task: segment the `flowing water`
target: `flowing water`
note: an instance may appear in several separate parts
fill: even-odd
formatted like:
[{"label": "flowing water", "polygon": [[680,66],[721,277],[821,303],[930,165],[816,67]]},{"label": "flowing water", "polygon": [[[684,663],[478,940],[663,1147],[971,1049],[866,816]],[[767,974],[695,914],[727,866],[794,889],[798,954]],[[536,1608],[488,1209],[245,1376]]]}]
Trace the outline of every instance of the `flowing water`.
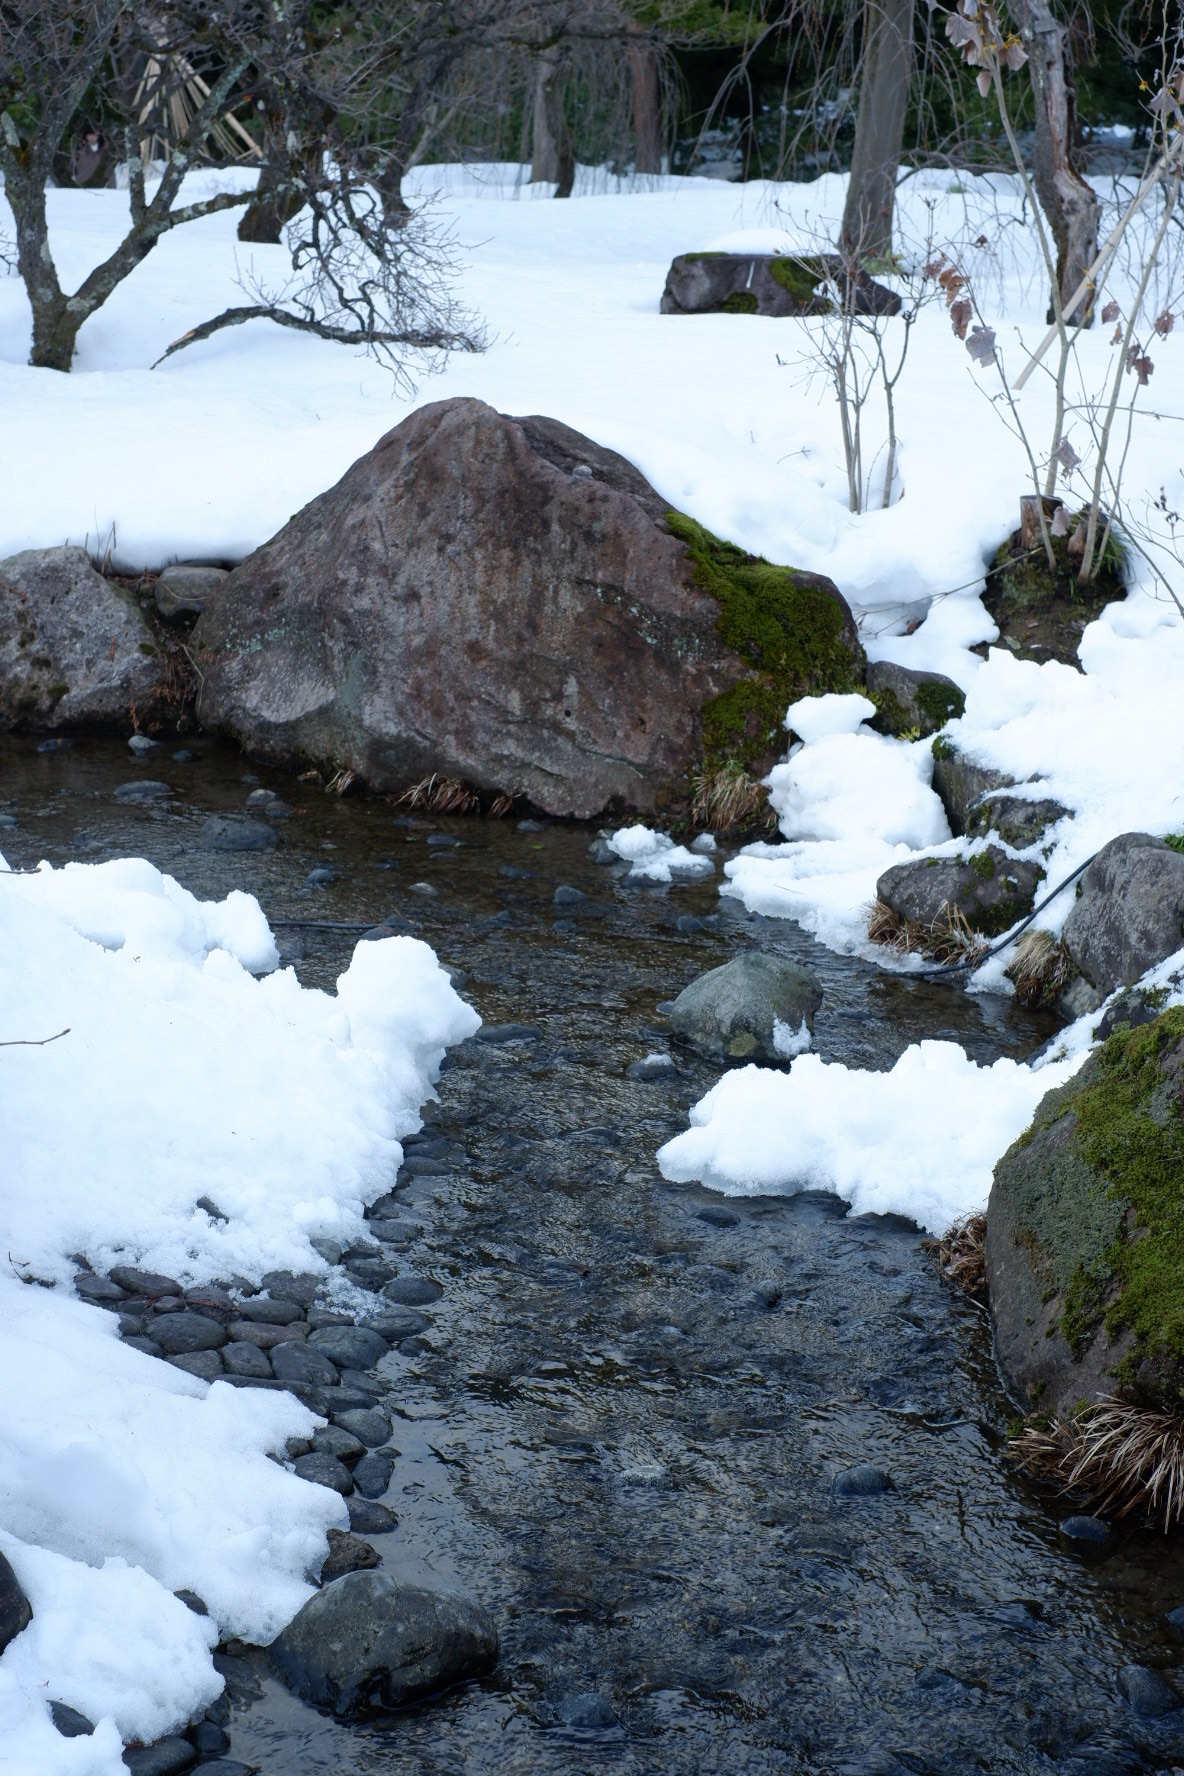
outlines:
[{"label": "flowing water", "polygon": [[[588,828],[457,819],[408,823],[388,801],[332,797],[202,739],[187,762],[165,750],[136,763],[115,740],[83,741],[56,753],[13,739],[0,743],[0,806],[18,819],[0,838],[10,865],[143,854],[203,897],[245,887],[275,920],[369,925],[388,917],[432,943],[489,1025],[530,1025],[533,1035],[455,1049],[425,1115],[430,1149],[400,1175],[398,1212],[419,1230],[390,1256],[444,1286],[420,1348],[384,1360],[398,1461],[386,1499],[400,1523],[375,1543],[391,1571],[473,1591],[498,1620],[503,1648],[495,1676],[381,1724],[341,1726],[290,1697],[257,1654],[236,1661],[230,1755],[274,1776],[424,1771],[425,1776],[732,1773],[1059,1772],[1093,1776],[1184,1766],[1184,1717],[1139,1720],[1119,1697],[1117,1673],[1130,1662],[1171,1668],[1179,1653],[1162,1618],[1184,1595],[1179,1542],[1122,1529],[1105,1559],[1083,1562],[1057,1530],[1069,1506],[1026,1485],[1003,1459],[1009,1416],[981,1313],[942,1281],[915,1228],[899,1218],[855,1217],[828,1195],[734,1200],[662,1180],[653,1157],[717,1074],[684,1053],[672,1080],[632,1081],[627,1064],[668,1043],[658,1004],[745,945],[778,950],[814,968],[825,991],[814,1040],[823,1057],[881,1069],[920,1036],[959,1040],[978,1061],[1032,1052],[1053,1026],[998,999],[972,999],[956,984],[892,975],[822,950],[791,924],[751,917],[707,886],[638,889],[588,861]],[[257,856],[203,851],[200,826],[209,813],[238,812],[258,780],[295,805],[278,849]],[[349,958],[355,934],[283,927],[302,981],[329,987]],[[837,1497],[835,1477],[864,1462],[890,1475],[892,1489],[873,1497]],[[124,806],[112,792],[137,776],[165,780],[177,793],[164,804]],[[559,884],[583,889],[587,902],[555,905]],[[337,872],[327,886],[305,886],[311,868]]]}]

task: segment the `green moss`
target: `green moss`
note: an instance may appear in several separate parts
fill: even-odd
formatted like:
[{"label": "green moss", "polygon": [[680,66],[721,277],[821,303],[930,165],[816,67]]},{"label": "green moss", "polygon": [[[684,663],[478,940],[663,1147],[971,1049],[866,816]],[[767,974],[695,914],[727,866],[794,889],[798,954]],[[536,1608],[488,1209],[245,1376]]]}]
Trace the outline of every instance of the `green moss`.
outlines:
[{"label": "green moss", "polygon": [[809,307],[829,306],[824,295],[821,299],[817,293],[818,286],[829,278],[830,272],[825,261],[817,257],[798,258],[788,255],[774,255],[769,264],[770,277],[798,302]]},{"label": "green moss", "polygon": [[47,693],[49,700],[56,705],[69,691],[69,685],[64,682],[58,682],[48,686]]},{"label": "green moss", "polygon": [[151,643],[145,642],[139,643],[139,651],[143,654],[149,656],[154,656],[158,650]]},{"label": "green moss", "polygon": [[945,760],[952,759],[956,753],[956,748],[943,735],[938,735],[933,740],[931,749],[934,760]]},{"label": "green moss", "polygon": [[[1104,1279],[1096,1268],[1090,1269],[1079,1263],[1075,1269],[1065,1292],[1063,1309],[1060,1320],[1060,1329],[1075,1359],[1080,1359],[1101,1316],[1104,1303]],[[1057,1327],[1051,1324],[1047,1331],[1050,1337]]]},{"label": "green moss", "polygon": [[875,725],[879,731],[894,737],[904,736],[912,725],[909,713],[892,690],[885,688],[868,693],[877,710]]},{"label": "green moss", "polygon": [[961,717],[965,710],[966,697],[958,686],[934,681],[923,681],[915,690],[914,701],[932,727],[943,727],[949,720]]},{"label": "green moss", "polygon": [[986,881],[993,879],[996,871],[995,861],[987,851],[982,851],[974,854],[969,861],[970,869],[979,880]]},{"label": "green moss", "polygon": [[723,301],[720,312],[731,314],[756,314],[758,310],[758,301],[756,296],[749,290],[731,292]]},{"label": "green moss", "polygon": [[863,666],[862,651],[845,638],[845,609],[816,577],[764,561],[720,539],[686,515],[672,511],[666,514],[667,529],[687,547],[696,582],[719,606],[718,633],[721,641],[747,663],[753,674],[708,703],[703,710],[703,763],[706,770],[737,762],[747,769],[761,767],[784,742],[784,714],[790,703],[805,695],[859,690]]},{"label": "green moss", "polygon": [[686,262],[694,262],[711,259],[726,257],[726,253],[722,250],[708,250],[688,253],[681,256]]},{"label": "green moss", "polygon": [[1184,834],[1165,835],[1164,841],[1170,848],[1179,853],[1184,853]]}]

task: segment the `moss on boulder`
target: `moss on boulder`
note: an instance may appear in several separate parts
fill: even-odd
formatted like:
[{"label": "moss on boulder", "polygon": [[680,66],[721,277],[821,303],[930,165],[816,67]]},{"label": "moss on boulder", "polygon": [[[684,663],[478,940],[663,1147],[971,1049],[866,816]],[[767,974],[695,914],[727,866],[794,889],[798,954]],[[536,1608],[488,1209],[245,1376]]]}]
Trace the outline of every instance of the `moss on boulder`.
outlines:
[{"label": "moss on boulder", "polygon": [[703,768],[709,771],[735,763],[754,773],[765,769],[784,748],[784,717],[789,704],[804,695],[854,691],[862,688],[865,660],[851,611],[831,581],[823,576],[771,564],[724,541],[684,514],[667,512],[667,530],[686,546],[695,583],[719,605],[718,638],[751,668],[751,674],[706,704],[702,713]]},{"label": "moss on boulder", "polygon": [[1174,1007],[1139,1025],[1119,1025],[1076,1077],[1043,1098],[1030,1127],[997,1164],[988,1210],[987,1271],[999,1358],[1008,1383],[1026,1404],[1062,1414],[1118,1388],[1146,1404],[1177,1409],[1184,1406],[1184,1008]]}]

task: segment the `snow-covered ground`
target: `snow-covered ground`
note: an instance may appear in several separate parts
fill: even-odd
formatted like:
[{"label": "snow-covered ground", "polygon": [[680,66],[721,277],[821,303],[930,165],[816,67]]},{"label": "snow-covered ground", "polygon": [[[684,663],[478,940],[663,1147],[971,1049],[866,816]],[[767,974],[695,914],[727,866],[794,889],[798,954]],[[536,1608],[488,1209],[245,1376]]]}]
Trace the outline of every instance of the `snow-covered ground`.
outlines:
[{"label": "snow-covered ground", "polygon": [[[401,1157],[400,1137],[416,1129],[445,1048],[479,1025],[425,944],[402,937],[360,944],[334,995],[301,988],[291,970],[275,971],[276,952],[258,903],[242,892],[205,904],[143,861],[0,875],[0,943],[4,980],[1,1041],[61,1039],[0,1050],[0,1245],[10,1260],[0,1284],[0,1543],[33,1605],[33,1621],[0,1658],[3,1768],[43,1776],[120,1776],[122,1741],[155,1738],[209,1704],[222,1689],[209,1648],[231,1634],[266,1643],[302,1604],[326,1550],[325,1528],[346,1519],[342,1499],[289,1473],[268,1458],[314,1422],[293,1395],[207,1383],[120,1343],[113,1315],[77,1300],[68,1286],[80,1255],[99,1269],[130,1262],[194,1283],[237,1274],[256,1283],[268,1269],[327,1270],[309,1239],[326,1234],[346,1244],[363,1230],[363,1207],[390,1187]],[[95,1735],[65,1740],[50,1723],[49,1702],[62,1701],[99,1723]],[[186,1586],[207,1601],[209,1617],[198,1617],[172,1594]],[[211,1199],[225,1220],[195,1205]]]},{"label": "snow-covered ground", "polygon": [[[420,402],[471,394],[509,413],[550,413],[629,456],[672,503],[752,551],[831,575],[856,609],[869,655],[949,673],[968,693],[953,740],[1069,807],[1046,864],[1054,882],[1120,831],[1184,829],[1184,624],[1164,587],[1136,560],[1131,595],[1086,630],[1079,672],[968,651],[996,634],[978,597],[984,563],[1015,524],[1029,469],[1023,445],[997,413],[998,373],[972,363],[938,301],[919,314],[897,393],[899,496],[887,510],[850,513],[834,399],[816,364],[824,322],[658,314],[668,262],[684,250],[825,247],[836,235],[843,180],[791,187],[661,178],[633,190],[587,174],[571,202],[547,202],[512,169],[421,168],[416,181],[454,230],[465,296],[490,340],[405,396],[366,356],[254,322],[150,367],[172,339],[242,296],[241,277],[283,282],[283,249],[238,246],[232,212],[169,236],[85,328],[72,375],[28,369],[29,318],[20,282],[0,277],[0,555],[72,540],[128,571],[181,559],[233,561],[266,539]],[[69,1252],[108,1266],[118,1254],[193,1280],[278,1266],[320,1267],[309,1237],[348,1237],[390,1176],[445,1048],[475,1026],[427,949],[406,939],[361,946],[332,998],[279,973],[260,909],[243,895],[204,905],[142,862],[0,878],[4,1040],[71,1031],[49,1047],[0,1049],[4,1141],[0,1228],[12,1265],[0,1285],[0,1542],[34,1603],[35,1621],[0,1661],[5,1767],[50,1776],[118,1776],[120,1738],[151,1737],[206,1703],[217,1689],[208,1647],[223,1632],[266,1638],[297,1607],[341,1503],[267,1460],[310,1419],[292,1397],[211,1387],[119,1344],[108,1316],[68,1296]],[[935,1229],[983,1202],[995,1158],[1088,1048],[1088,1020],[1044,1067],[976,1067],[955,1044],[922,1043],[881,1076],[799,1055],[786,1073],[747,1068],[720,1081],[661,1157],[667,1174],[738,1191],[826,1185],[864,1209],[896,1209]],[[865,948],[866,910],[885,866],[953,843],[931,783],[929,746],[875,736],[858,697],[794,711],[800,743],[769,780],[783,840],[730,861],[725,891],[848,952]],[[901,186],[902,258],[915,263],[942,251],[972,275],[1012,378],[1044,326],[1044,277],[1014,181],[927,173]],[[1153,341],[1156,370],[1124,457],[1127,508],[1170,545],[1169,511],[1183,506],[1184,330]],[[66,281],[78,281],[119,238],[127,194],[57,190],[49,198],[54,249]],[[659,881],[711,866],[647,831],[613,841],[637,872]],[[1098,400],[1115,349],[1102,326],[1081,340],[1070,393]],[[1023,419],[1038,453],[1050,429],[1051,389],[1039,374],[1021,397]],[[93,1738],[64,1740],[49,1726],[48,1700],[64,1700],[102,1723]],[[1165,263],[1148,297],[1148,316],[1169,306],[1177,272]],[[1124,303],[1140,255],[1137,235],[1108,292]],[[210,1602],[209,1620],[190,1614],[171,1592],[189,1584]],[[1184,597],[1184,575],[1169,546],[1158,558],[1168,586]],[[1069,437],[1088,460],[1088,419],[1078,416]],[[188,196],[239,174],[192,180]],[[1070,897],[1041,920],[1057,931]],[[195,1208],[210,1196],[229,1221]]]}]

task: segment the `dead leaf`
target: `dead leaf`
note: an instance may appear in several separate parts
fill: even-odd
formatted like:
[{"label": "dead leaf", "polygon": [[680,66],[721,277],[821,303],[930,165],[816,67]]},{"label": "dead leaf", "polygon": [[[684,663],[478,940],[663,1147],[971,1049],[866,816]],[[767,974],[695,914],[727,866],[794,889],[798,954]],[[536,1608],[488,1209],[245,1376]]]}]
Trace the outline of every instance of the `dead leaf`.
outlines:
[{"label": "dead leaf", "polygon": [[961,298],[951,303],[949,311],[952,329],[956,337],[962,341],[966,338],[967,329],[972,316],[972,306],[968,299]]},{"label": "dead leaf", "polygon": [[1121,311],[1116,301],[1111,300],[1101,309],[1101,319],[1104,324],[1111,324],[1119,319]]},{"label": "dead leaf", "polygon": [[1065,537],[1069,532],[1071,521],[1068,508],[1060,503],[1055,512],[1050,525],[1050,534],[1055,537]]},{"label": "dead leaf", "polygon": [[1081,459],[1067,438],[1062,438],[1054,454],[1056,460],[1067,473],[1072,471],[1080,465]]},{"label": "dead leaf", "polygon": [[1173,330],[1175,323],[1175,315],[1170,311],[1165,309],[1155,320],[1153,324],[1155,332],[1162,337],[1166,337]]},{"label": "dead leaf", "polygon": [[966,343],[966,349],[976,363],[984,366],[994,361],[996,336],[993,330],[988,327],[976,325]]}]

